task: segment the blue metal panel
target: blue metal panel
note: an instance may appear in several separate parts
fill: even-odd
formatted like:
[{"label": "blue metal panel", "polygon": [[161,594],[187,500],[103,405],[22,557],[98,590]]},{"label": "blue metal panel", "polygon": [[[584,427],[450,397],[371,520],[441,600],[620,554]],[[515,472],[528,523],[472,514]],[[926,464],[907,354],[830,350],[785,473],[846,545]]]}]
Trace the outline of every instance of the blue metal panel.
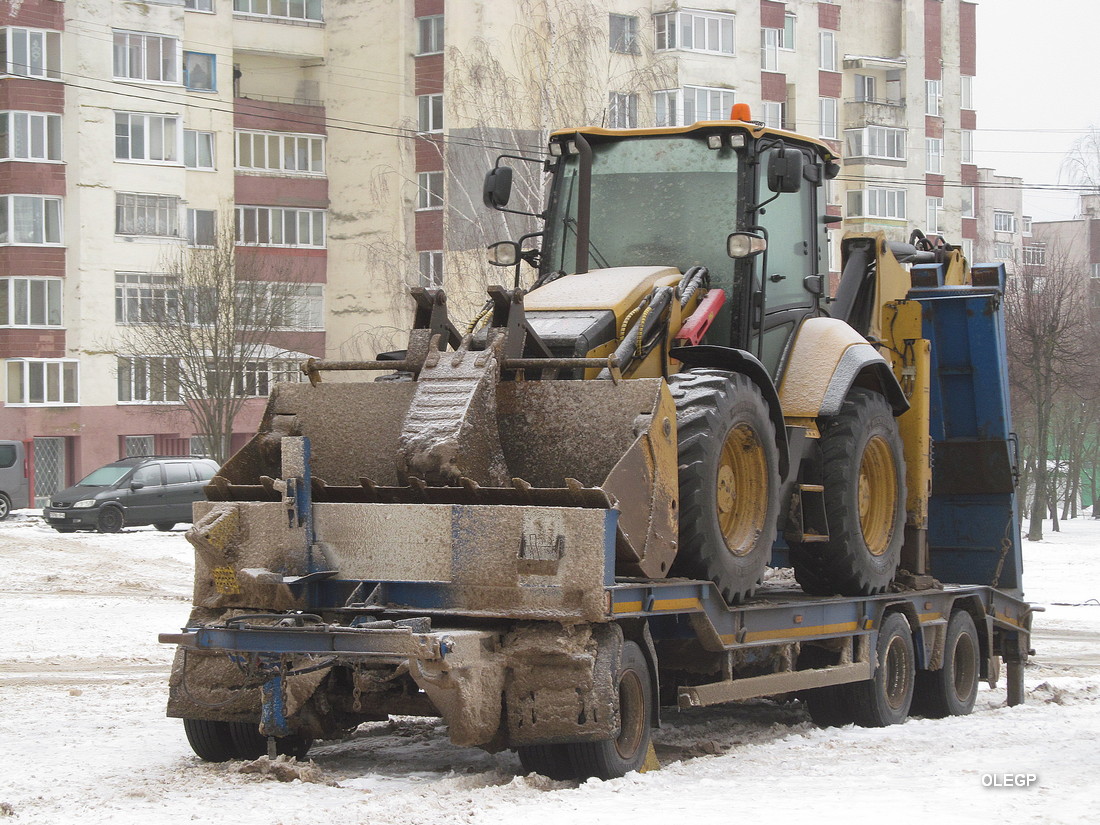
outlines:
[{"label": "blue metal panel", "polygon": [[[1019,592],[1022,565],[1013,455],[1002,292],[998,287],[942,287],[912,290],[908,296],[923,305],[923,335],[931,341],[932,370],[930,427],[933,443],[933,487],[929,510],[929,544],[932,575],[943,581],[990,585]],[[987,266],[989,280],[1004,283],[1003,273]]]}]

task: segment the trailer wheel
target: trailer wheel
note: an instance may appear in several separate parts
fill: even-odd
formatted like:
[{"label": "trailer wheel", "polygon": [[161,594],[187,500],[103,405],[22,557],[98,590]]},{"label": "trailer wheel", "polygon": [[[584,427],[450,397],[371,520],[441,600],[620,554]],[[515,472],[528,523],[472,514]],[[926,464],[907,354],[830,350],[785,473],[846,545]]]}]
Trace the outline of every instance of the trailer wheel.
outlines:
[{"label": "trailer wheel", "polygon": [[110,506],[103,506],[101,509],[97,519],[97,528],[100,533],[116,533],[120,531],[124,525],[124,517],[122,512],[118,507]]},{"label": "trailer wheel", "polygon": [[652,711],[652,695],[649,668],[640,647],[634,641],[626,641],[623,645],[617,680],[620,711],[620,732],[615,738],[596,742],[571,743],[563,746],[568,752],[574,778],[598,777],[605,780],[620,777],[631,771],[638,770],[644,763],[651,743]]},{"label": "trailer wheel", "polygon": [[[852,712],[848,703],[847,685],[843,684],[811,689],[800,692],[799,697],[805,704],[812,721],[820,727],[838,727],[853,723]],[[811,645],[803,645],[798,656],[798,670],[807,670],[828,667],[837,664],[837,654]]]},{"label": "trailer wheel", "polygon": [[907,619],[900,613],[891,613],[884,618],[880,626],[876,651],[877,666],[871,680],[849,684],[846,698],[856,724],[865,727],[882,727],[903,722],[908,716],[914,692],[915,674],[915,651],[911,632]]},{"label": "trailer wheel", "polygon": [[767,567],[777,526],[779,475],[775,428],[760,390],[745,375],[701,368],[671,376],[669,382],[677,407],[680,511],[679,516],[679,550],[670,575],[713,580],[728,603],[739,603],[752,593]]},{"label": "trailer wheel", "polygon": [[[258,724],[247,722],[230,722],[229,727],[237,758],[254,761],[267,753],[267,738],[259,732]],[[276,738],[276,754],[292,756],[299,760],[303,760],[312,744],[312,739],[293,734],[288,736]]]},{"label": "trailer wheel", "polygon": [[942,667],[938,670],[923,670],[917,672],[912,713],[932,718],[943,718],[950,715],[968,715],[975,705],[980,673],[980,646],[974,621],[968,612],[962,609],[953,611],[949,620],[946,633]]},{"label": "trailer wheel", "polygon": [[829,539],[824,543],[792,544],[790,558],[799,584],[805,592],[815,595],[870,595],[883,592],[892,580],[899,563],[906,515],[906,489],[902,443],[891,407],[879,393],[855,387],[838,414],[823,425],[821,436],[822,470]]},{"label": "trailer wheel", "polygon": [[548,744],[544,745],[521,746],[516,749],[524,770],[528,773],[534,772],[555,780],[575,779],[577,775],[572,763],[570,746],[563,744]]},{"label": "trailer wheel", "polygon": [[205,761],[216,762],[223,762],[236,758],[236,750],[228,722],[185,718],[183,720],[185,734],[190,745],[195,754]]}]

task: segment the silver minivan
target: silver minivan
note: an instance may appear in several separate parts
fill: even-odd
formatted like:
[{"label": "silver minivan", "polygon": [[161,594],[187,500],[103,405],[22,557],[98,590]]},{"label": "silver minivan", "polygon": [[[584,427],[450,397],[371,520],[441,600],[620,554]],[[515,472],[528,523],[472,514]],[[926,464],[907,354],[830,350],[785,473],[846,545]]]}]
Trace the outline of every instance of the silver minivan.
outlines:
[{"label": "silver minivan", "polygon": [[0,519],[6,519],[13,509],[29,508],[29,483],[24,443],[20,441],[0,441]]}]

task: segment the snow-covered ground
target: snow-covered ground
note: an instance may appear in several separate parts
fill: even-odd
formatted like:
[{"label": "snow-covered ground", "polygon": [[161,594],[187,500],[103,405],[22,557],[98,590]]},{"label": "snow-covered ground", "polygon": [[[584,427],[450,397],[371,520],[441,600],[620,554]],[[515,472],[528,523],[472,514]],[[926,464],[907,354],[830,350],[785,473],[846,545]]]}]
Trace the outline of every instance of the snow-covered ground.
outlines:
[{"label": "snow-covered ground", "polygon": [[[163,716],[171,649],[156,642],[157,632],[178,629],[189,613],[191,551],[182,534],[140,529],[117,535],[57,534],[29,513],[18,513],[0,527],[0,813],[14,823],[221,823],[268,825],[339,823],[616,823],[666,815],[698,822],[990,822],[1005,821],[1084,823],[1097,816],[1100,725],[1100,521],[1071,520],[1041,543],[1025,544],[1027,597],[1047,610],[1036,617],[1035,656],[1027,669],[1027,705],[1007,709],[1004,688],[982,690],[972,716],[942,720],[915,719],[888,729],[817,729],[797,704],[759,703],[667,715],[656,745],[664,769],[608,782],[553,782],[537,775],[523,776],[516,756],[453,748],[437,720],[403,719],[362,727],[349,742],[319,745],[311,751],[317,782],[283,782],[241,770],[243,763],[204,764],[191,754],[179,721]],[[1006,774],[1038,777],[1023,787],[985,787]]]}]

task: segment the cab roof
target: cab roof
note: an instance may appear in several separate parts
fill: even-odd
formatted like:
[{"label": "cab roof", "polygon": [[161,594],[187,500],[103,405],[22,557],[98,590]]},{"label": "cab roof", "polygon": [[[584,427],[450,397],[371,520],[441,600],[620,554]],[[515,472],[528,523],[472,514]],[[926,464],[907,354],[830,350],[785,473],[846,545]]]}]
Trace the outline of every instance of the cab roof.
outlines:
[{"label": "cab roof", "polygon": [[588,127],[555,130],[550,136],[551,141],[577,134],[607,138],[623,138],[665,135],[687,135],[697,132],[728,132],[734,130],[742,130],[748,132],[755,140],[770,135],[798,142],[818,149],[825,160],[839,160],[839,157],[829,145],[823,141],[793,132],[763,126],[756,122],[723,120],[725,121],[700,121],[688,126],[660,127],[625,129],[612,129],[600,127]]}]

